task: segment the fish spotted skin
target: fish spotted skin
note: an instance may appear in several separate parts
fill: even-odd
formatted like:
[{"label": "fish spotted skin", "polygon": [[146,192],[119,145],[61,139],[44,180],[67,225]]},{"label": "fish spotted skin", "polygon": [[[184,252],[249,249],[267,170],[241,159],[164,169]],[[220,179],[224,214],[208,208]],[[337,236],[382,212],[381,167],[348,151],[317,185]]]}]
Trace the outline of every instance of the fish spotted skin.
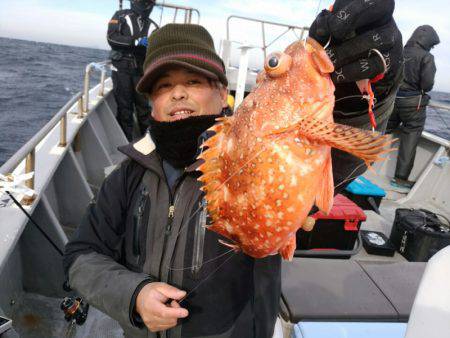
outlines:
[{"label": "fish spotted skin", "polygon": [[296,231],[301,227],[313,205],[317,205],[323,212],[329,212],[332,206],[334,191],[331,163],[331,146],[351,152],[361,157],[367,162],[377,160],[388,142],[380,135],[333,123],[334,87],[329,75],[333,70],[332,64],[322,47],[312,39],[292,43],[284,52],[267,56],[265,70],[258,75],[256,87],[245,99],[232,117],[221,118],[219,123],[211,128],[216,134],[204,143],[205,150],[199,157],[205,161],[199,168],[203,173],[199,180],[203,182],[208,208],[212,221],[208,229],[216,232],[231,240],[230,246],[241,250],[252,257],[259,258],[279,253],[286,259],[292,259],[296,245]]}]

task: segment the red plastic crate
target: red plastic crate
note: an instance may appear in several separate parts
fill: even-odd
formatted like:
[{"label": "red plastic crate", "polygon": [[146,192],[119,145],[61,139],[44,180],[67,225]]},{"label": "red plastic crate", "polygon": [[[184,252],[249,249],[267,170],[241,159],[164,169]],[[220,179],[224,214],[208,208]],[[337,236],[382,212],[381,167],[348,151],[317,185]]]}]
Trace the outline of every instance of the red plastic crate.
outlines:
[{"label": "red plastic crate", "polygon": [[341,194],[335,195],[333,207],[328,215],[318,212],[311,216],[317,219],[313,230],[309,232],[300,229],[297,233],[297,249],[302,250],[319,249],[353,250],[361,223],[366,220],[366,216],[363,210],[353,202]]}]

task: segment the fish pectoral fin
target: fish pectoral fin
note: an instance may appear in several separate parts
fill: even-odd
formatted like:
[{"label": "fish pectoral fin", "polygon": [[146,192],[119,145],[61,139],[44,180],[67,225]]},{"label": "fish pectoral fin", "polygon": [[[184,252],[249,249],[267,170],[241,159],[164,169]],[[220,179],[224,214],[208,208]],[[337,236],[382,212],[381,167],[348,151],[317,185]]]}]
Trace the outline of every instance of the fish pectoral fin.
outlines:
[{"label": "fish pectoral fin", "polygon": [[306,117],[301,119],[298,123],[285,129],[281,129],[272,134],[272,136],[279,134],[296,132],[299,138],[304,138],[316,143],[330,146],[342,150],[360,158],[368,165],[373,162],[381,160],[380,154],[388,153],[394,149],[386,149],[396,139],[392,139],[387,135],[383,135],[377,132],[355,128],[350,126],[314,119],[310,117]]},{"label": "fish pectoral fin", "polygon": [[315,204],[320,210],[326,214],[330,212],[333,205],[334,195],[334,186],[332,169],[331,160],[331,154],[327,160],[327,161],[323,170],[323,179],[321,180],[319,189],[315,199]]},{"label": "fish pectoral fin", "polygon": [[296,247],[296,236],[294,235],[292,235],[288,240],[283,247],[280,248],[279,252],[283,259],[290,261],[292,261],[293,257]]},{"label": "fish pectoral fin", "polygon": [[307,49],[310,53],[315,66],[323,74],[332,73],[334,70],[334,66],[332,62],[328,56],[324,48],[315,40],[311,38],[307,38]]},{"label": "fish pectoral fin", "polygon": [[226,241],[219,239],[218,242],[223,245],[228,247],[236,252],[240,252],[241,251],[241,247],[240,249],[239,245],[226,242]]}]

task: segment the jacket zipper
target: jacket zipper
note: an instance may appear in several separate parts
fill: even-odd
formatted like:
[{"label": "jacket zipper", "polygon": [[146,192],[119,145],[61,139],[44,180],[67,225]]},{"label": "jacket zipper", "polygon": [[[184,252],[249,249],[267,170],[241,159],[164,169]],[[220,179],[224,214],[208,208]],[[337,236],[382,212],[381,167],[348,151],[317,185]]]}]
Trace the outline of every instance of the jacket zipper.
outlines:
[{"label": "jacket zipper", "polygon": [[133,240],[133,254],[136,256],[140,256],[141,252],[140,247],[140,236],[143,220],[143,218],[147,203],[149,194],[146,188],[147,187],[143,187],[140,198],[138,206],[138,211],[137,218],[134,225]]},{"label": "jacket zipper", "polygon": [[[182,183],[184,180],[182,177],[175,188],[174,194],[172,194],[169,186],[168,186],[170,198],[169,196],[168,220],[165,229],[163,245],[162,252],[162,258],[161,263],[164,259],[166,249],[167,241],[172,230],[172,227],[174,218],[175,208],[179,195],[177,192],[182,185]],[[162,277],[162,265],[163,267],[162,263],[160,266],[159,273],[159,278],[161,281]]]},{"label": "jacket zipper", "polygon": [[206,201],[204,197],[199,203],[201,210],[198,221],[195,228],[194,243],[194,247],[191,272],[194,278],[197,278],[203,263],[203,254],[205,231],[206,231],[207,215]]}]

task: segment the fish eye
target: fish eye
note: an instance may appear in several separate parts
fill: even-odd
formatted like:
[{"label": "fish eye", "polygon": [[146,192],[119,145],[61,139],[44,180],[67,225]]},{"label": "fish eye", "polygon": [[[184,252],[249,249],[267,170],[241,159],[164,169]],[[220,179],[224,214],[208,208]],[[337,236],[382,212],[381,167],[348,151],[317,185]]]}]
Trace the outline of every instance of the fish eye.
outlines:
[{"label": "fish eye", "polygon": [[285,73],[290,69],[292,63],[292,59],[290,55],[283,53],[279,52],[275,52],[270,54],[266,59],[264,66],[265,70],[268,75],[272,77],[276,77],[280,76]]},{"label": "fish eye", "polygon": [[274,68],[278,66],[279,61],[277,56],[272,56],[268,61],[268,63],[269,67]]}]

